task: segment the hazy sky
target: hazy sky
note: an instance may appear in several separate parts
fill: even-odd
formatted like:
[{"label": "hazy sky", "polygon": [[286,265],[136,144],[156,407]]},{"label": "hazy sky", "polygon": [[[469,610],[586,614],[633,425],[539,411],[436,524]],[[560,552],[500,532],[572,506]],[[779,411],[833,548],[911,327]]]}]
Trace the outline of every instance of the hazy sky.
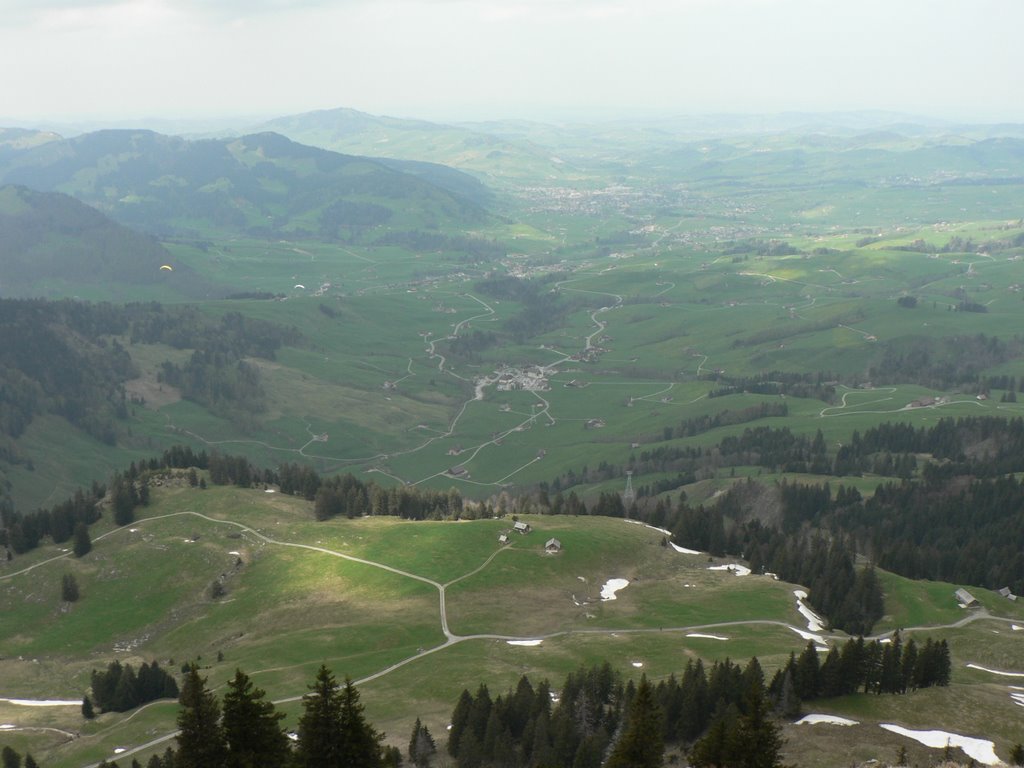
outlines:
[{"label": "hazy sky", "polygon": [[1024,0],[122,0],[0,0],[0,116],[21,119],[188,117],[229,115],[270,116],[343,106],[379,114],[432,119],[541,118],[642,113],[675,114],[883,109],[961,119],[1024,121],[1024,44]]}]

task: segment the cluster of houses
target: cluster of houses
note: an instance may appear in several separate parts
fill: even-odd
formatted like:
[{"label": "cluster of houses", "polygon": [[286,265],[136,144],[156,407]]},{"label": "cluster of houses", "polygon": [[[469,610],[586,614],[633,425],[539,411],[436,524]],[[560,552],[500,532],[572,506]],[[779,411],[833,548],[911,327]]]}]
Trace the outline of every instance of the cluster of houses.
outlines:
[{"label": "cluster of houses", "polygon": [[[529,523],[519,521],[515,521],[511,530],[501,532],[498,537],[499,544],[506,545],[510,543],[510,533],[517,533],[521,535],[525,535],[532,532],[532,528]],[[544,548],[546,553],[553,554],[559,553],[563,546],[558,538],[550,538],[545,544]]]},{"label": "cluster of houses", "polygon": [[[963,588],[960,588],[953,592],[959,604],[963,607],[978,607],[982,604],[973,595]],[[1009,587],[1004,587],[998,590],[998,594],[1007,599],[1013,601],[1017,601],[1017,595],[1014,594]]]},{"label": "cluster of houses", "polygon": [[540,366],[528,366],[522,369],[509,367],[505,367],[496,371],[497,378],[495,382],[498,391],[515,391],[519,390],[532,391],[548,391],[550,387],[545,371]]}]

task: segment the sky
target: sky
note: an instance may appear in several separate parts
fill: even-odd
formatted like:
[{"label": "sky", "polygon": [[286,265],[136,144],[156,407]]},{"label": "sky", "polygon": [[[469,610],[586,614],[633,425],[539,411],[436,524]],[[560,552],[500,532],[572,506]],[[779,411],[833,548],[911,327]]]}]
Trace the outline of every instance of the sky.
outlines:
[{"label": "sky", "polygon": [[0,125],[45,120],[122,120],[146,118],[270,117],[345,106],[374,114],[444,121],[521,118],[555,120],[708,114],[884,110],[973,122],[1024,121],[1024,47],[1018,39],[1024,26],[1024,2],[1017,0],[0,0]]}]

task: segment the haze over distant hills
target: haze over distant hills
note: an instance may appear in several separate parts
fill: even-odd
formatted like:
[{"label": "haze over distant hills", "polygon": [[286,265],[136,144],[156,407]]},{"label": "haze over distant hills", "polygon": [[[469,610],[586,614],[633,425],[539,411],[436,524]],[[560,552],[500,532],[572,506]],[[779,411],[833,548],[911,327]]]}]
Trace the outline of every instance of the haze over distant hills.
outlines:
[{"label": "haze over distant hills", "polygon": [[277,132],[299,142],[342,152],[407,159],[428,160],[481,174],[493,179],[545,176],[562,177],[566,171],[557,158],[552,158],[550,149],[534,144],[527,135],[503,136],[488,125],[482,127],[453,125],[373,115],[346,108],[337,108],[281,117],[260,125],[259,129]]},{"label": "haze over distant hills", "polygon": [[[11,297],[74,294],[86,285],[124,286],[123,299],[131,298],[130,287],[166,282],[166,271],[160,267],[173,262],[173,258],[164,247],[152,238],[116,223],[95,209],[66,194],[36,191],[20,186],[0,186],[0,241],[3,257],[3,271],[0,275],[0,297]],[[178,265],[173,290],[196,296],[201,295],[201,288],[194,273],[185,265]]]},{"label": "haze over distant hills", "polygon": [[337,237],[385,224],[393,229],[431,229],[445,225],[463,226],[480,221],[486,216],[480,204],[488,195],[479,183],[456,172],[420,164],[408,166],[343,155],[300,145],[271,132],[237,138],[192,141],[141,130],[107,130],[63,140],[51,140],[0,156],[0,181],[70,194],[110,215],[116,221],[163,236],[197,235],[209,230],[254,235]]}]

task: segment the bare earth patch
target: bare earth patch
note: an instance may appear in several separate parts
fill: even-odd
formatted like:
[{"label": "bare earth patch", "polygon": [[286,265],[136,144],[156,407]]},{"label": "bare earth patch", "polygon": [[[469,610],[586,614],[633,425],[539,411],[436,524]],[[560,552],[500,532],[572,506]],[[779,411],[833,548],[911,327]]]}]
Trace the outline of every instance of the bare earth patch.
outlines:
[{"label": "bare earth patch", "polygon": [[157,410],[164,406],[180,401],[182,397],[178,388],[157,381],[155,374],[147,374],[138,378],[125,382],[125,389],[130,401],[141,399],[145,406],[150,409]]}]

